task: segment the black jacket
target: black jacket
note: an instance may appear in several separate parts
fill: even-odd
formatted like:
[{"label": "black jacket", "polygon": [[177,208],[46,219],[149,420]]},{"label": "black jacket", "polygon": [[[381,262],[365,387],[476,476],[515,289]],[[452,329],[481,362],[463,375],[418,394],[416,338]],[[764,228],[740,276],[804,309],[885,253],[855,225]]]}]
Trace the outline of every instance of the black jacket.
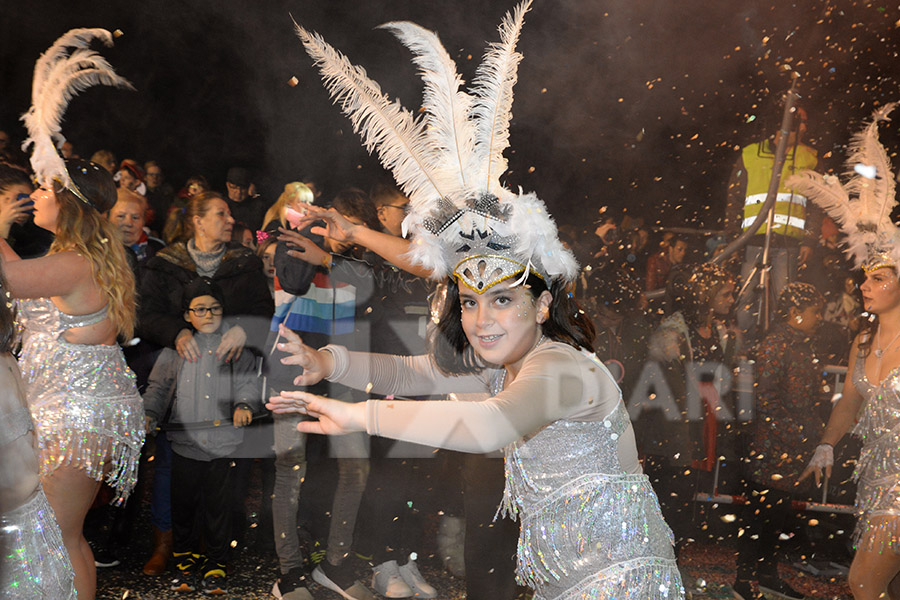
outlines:
[{"label": "black jacket", "polygon": [[[183,318],[183,289],[198,276],[195,264],[187,251],[185,243],[179,242],[165,248],[146,263],[140,284],[139,324],[138,328],[140,337],[166,347],[174,347],[174,340],[180,330],[191,327]],[[247,346],[258,349],[262,347],[274,308],[261,260],[250,250],[236,243],[229,243],[222,261],[212,278],[220,287],[224,295],[224,316],[229,325],[240,325],[247,334]]]}]

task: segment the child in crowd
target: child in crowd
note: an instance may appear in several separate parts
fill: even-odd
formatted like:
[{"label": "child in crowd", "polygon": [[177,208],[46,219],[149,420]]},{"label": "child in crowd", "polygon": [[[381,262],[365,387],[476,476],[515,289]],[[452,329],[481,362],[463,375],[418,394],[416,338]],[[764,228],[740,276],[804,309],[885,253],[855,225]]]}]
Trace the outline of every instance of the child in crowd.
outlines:
[{"label": "child in crowd", "polygon": [[745,515],[745,534],[739,538],[736,582],[733,586],[736,598],[756,598],[749,585],[756,580],[761,591],[787,598],[803,598],[802,594],[794,590],[778,576],[775,550],[779,536],[790,516],[792,496],[797,488],[797,480],[806,466],[806,457],[812,454],[822,435],[830,406],[823,391],[822,365],[815,358],[812,339],[822,319],[825,298],[809,283],[794,282],[786,286],[779,297],[775,323],[756,351],[756,402],[745,478],[747,487],[748,505]]},{"label": "child in crowd", "polygon": [[[240,428],[251,423],[253,410],[259,408],[260,394],[255,375],[253,355],[246,351],[230,362],[217,359],[215,352],[222,338],[223,293],[215,283],[199,276],[185,288],[183,301],[185,309],[184,318],[194,329],[194,339],[199,346],[200,358],[195,361],[182,359],[173,348],[164,349],[153,369],[144,399],[149,426],[162,419],[172,405],[169,424],[181,424],[180,428],[167,432],[174,453],[172,464],[172,492],[173,553],[178,572],[170,587],[177,591],[194,591],[198,584],[198,575],[202,573],[201,587],[206,594],[220,594],[226,591],[226,565],[232,532],[229,506],[232,466],[229,456],[241,442],[243,434]],[[206,557],[200,554],[205,541]],[[226,422],[233,417],[233,427]]]}]

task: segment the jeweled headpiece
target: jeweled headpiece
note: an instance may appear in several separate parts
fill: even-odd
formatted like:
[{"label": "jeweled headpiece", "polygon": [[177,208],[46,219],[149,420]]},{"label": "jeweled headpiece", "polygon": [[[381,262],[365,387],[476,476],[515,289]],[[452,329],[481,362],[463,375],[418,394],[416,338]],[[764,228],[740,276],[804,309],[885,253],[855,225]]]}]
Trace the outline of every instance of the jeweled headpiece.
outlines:
[{"label": "jeweled headpiece", "polygon": [[489,46],[469,93],[460,90],[463,81],[435,33],[409,22],[393,22],[380,26],[394,33],[413,53],[424,82],[423,117],[419,119],[395,101],[390,101],[375,82],[317,35],[296,25],[298,35],[318,66],[332,98],[350,118],[369,151],[376,150],[383,165],[392,171],[396,180],[410,200],[410,211],[403,223],[403,236],[412,235],[413,241],[409,254],[413,261],[431,270],[435,280],[451,275],[478,293],[513,277],[522,282],[533,272],[549,283],[557,277],[571,282],[579,270],[572,254],[558,240],[557,229],[543,202],[532,193],[513,193],[499,182],[508,165],[502,154],[508,145],[513,91],[521,55],[515,49],[530,1],[525,1],[505,17],[499,29],[501,40]]},{"label": "jeweled headpiece", "polygon": [[92,206],[91,201],[78,189],[67,170],[63,159],[57,150],[64,144],[65,139],[61,132],[61,121],[70,100],[81,91],[98,84],[122,87],[133,89],[131,83],[118,75],[104,58],[88,47],[93,39],[99,39],[107,46],[113,46],[113,34],[106,30],[99,29],[73,29],[62,36],[36,61],[32,91],[32,105],[22,117],[29,134],[22,147],[26,152],[29,146],[33,146],[30,162],[36,179],[42,183],[55,180],[85,203]]},{"label": "jeweled headpiece", "polygon": [[891,213],[896,205],[894,176],[888,156],[878,137],[878,121],[889,121],[888,116],[898,103],[890,103],[875,111],[871,122],[852,138],[846,163],[848,180],[845,185],[835,176],[806,171],[791,176],[786,182],[820,206],[832,217],[846,235],[847,252],[853,259],[857,267],[867,272],[884,267],[897,267],[900,263],[900,230],[891,220]]}]

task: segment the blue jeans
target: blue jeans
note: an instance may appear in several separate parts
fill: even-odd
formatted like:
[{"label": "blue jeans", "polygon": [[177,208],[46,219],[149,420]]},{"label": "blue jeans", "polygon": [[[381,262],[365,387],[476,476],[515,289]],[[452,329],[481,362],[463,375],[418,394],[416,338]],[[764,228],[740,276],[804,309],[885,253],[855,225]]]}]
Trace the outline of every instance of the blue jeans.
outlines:
[{"label": "blue jeans", "polygon": [[162,531],[168,531],[172,529],[171,477],[172,455],[172,448],[164,432],[160,432],[155,438],[156,444],[154,459],[154,467],[153,486],[151,496],[151,522],[153,526]]}]

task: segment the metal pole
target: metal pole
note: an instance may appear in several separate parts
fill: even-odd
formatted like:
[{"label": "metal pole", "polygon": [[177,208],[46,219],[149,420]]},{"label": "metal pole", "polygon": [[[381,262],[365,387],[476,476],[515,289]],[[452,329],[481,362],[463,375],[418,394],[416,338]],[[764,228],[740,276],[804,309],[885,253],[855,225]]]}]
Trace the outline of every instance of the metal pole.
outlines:
[{"label": "metal pole", "polygon": [[776,146],[775,161],[766,200],[755,220],[738,238],[733,241],[718,255],[709,262],[719,264],[736,251],[744,247],[762,225],[764,220],[768,220],[768,212],[774,209],[781,172],[784,163],[787,147],[787,138],[790,131],[793,115],[793,109],[797,95],[795,91],[799,75],[794,72],[791,87],[787,94],[781,127],[781,138]]}]

